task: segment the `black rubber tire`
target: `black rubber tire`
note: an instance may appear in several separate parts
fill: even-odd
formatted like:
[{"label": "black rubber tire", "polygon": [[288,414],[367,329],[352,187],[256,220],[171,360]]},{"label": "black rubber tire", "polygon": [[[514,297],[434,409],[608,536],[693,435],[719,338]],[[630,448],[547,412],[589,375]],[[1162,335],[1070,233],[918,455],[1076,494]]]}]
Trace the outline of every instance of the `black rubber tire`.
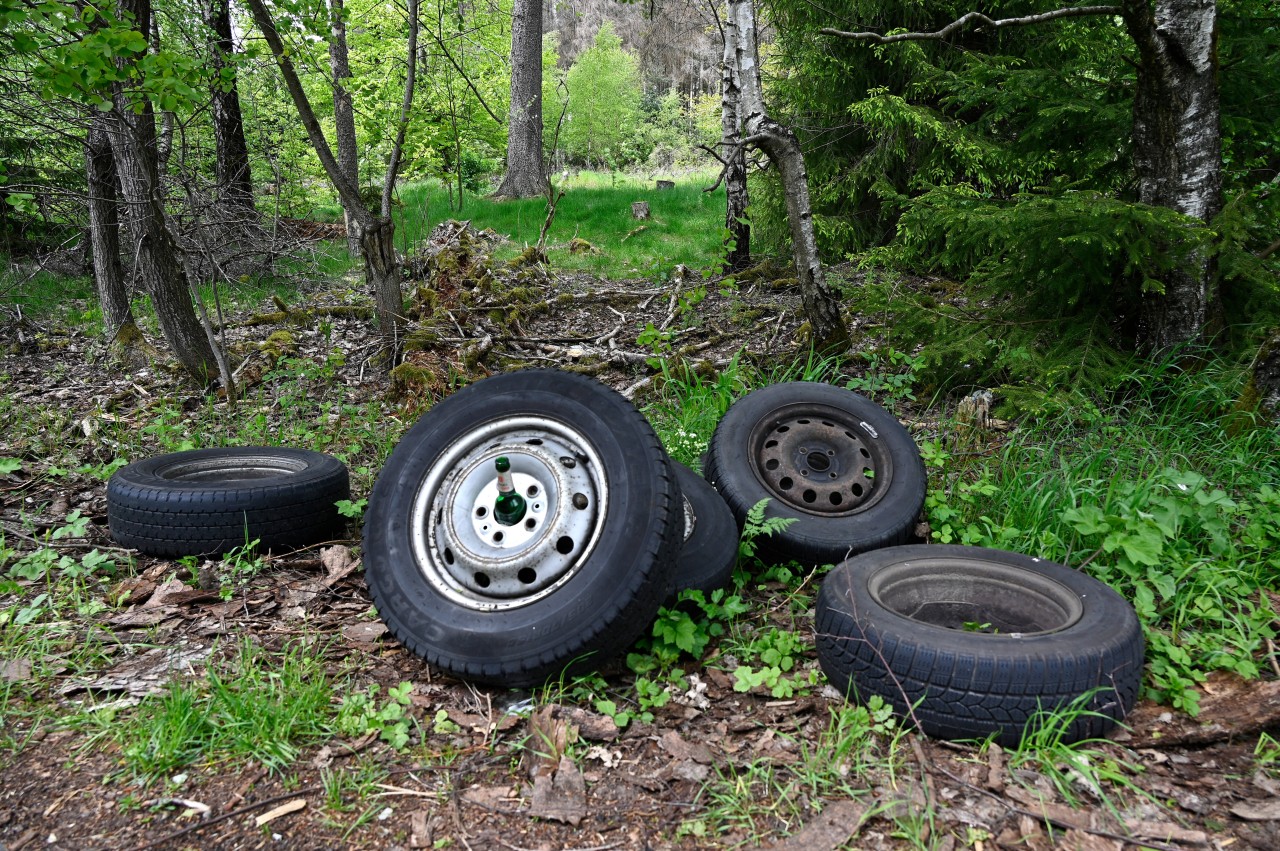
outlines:
[{"label": "black rubber tire", "polygon": [[681,463],[673,462],[676,475],[689,510],[686,514],[685,540],[677,559],[675,586],[677,592],[690,589],[702,590],[705,594],[730,586],[738,554],[738,529],[731,511],[718,492],[692,470]]},{"label": "black rubber tire", "polygon": [[[1136,703],[1142,681],[1144,644],[1142,630],[1132,606],[1104,583],[1063,565],[1006,551],[950,545],[912,545],[872,551],[842,563],[824,578],[816,606],[817,653],[822,668],[837,691],[861,701],[878,694],[902,716],[914,719],[924,733],[942,739],[983,739],[993,735],[1001,745],[1017,745],[1026,727],[1043,711],[1057,710],[1090,693],[1065,731],[1064,741],[1100,737],[1126,716]],[[974,631],[970,623],[999,631]]]},{"label": "black rubber tire", "polygon": [[[607,386],[581,375],[551,370],[524,370],[480,381],[458,391],[429,410],[402,439],[383,468],[371,495],[364,525],[364,572],[379,614],[403,645],[435,667],[469,680],[513,687],[537,685],[551,678],[597,667],[627,647],[646,630],[674,585],[676,556],[683,541],[682,496],[670,461],[652,428],[629,401]],[[573,429],[597,456],[608,489],[603,514],[595,517],[595,545],[555,587],[501,610],[485,611],[476,606],[473,591],[449,587],[433,557],[432,519],[436,505],[431,494],[449,492],[445,483],[432,490],[437,465],[483,430],[502,429],[522,416]],[[414,505],[422,491],[428,513],[415,550]],[[512,453],[498,431],[492,442],[473,452]]]},{"label": "black rubber tire", "polygon": [[[713,434],[704,463],[705,475],[727,502],[741,528],[751,507],[764,498],[770,501],[765,515],[796,520],[781,533],[757,537],[758,556],[767,563],[795,559],[806,564],[830,564],[872,549],[904,543],[910,538],[925,497],[926,475],[918,448],[904,427],[884,408],[852,391],[816,382],[789,382],[762,388],[742,397],[730,407]],[[791,494],[770,483],[757,460],[772,429],[792,420],[806,423],[810,415],[823,428],[835,422],[835,440],[821,439],[812,444],[824,446],[836,466],[817,488],[827,487],[831,480],[848,487],[848,474],[838,469],[841,463],[852,471],[854,462],[844,458],[853,453],[859,470],[865,462],[880,471],[858,497],[849,496],[851,507],[842,511],[829,503],[826,511],[810,509],[796,494],[811,495],[808,478]]]},{"label": "black rubber tire", "polygon": [[107,484],[107,506],[110,534],[120,544],[147,554],[165,557],[218,555],[257,539],[259,551],[285,551],[344,536],[344,521],[334,503],[350,497],[348,470],[338,459],[314,451],[282,447],[223,447],[172,453],[136,461],[115,472]]}]

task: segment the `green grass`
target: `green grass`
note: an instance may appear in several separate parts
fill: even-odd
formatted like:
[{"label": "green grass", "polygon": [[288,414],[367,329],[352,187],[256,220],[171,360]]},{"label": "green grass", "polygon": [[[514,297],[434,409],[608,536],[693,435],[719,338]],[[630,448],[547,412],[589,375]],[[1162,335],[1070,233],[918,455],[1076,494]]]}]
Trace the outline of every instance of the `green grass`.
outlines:
[{"label": "green grass", "polygon": [[[722,253],[723,189],[711,194],[702,190],[715,181],[712,175],[697,175],[677,181],[674,189],[657,192],[652,180],[622,175],[583,173],[557,183],[564,191],[547,242],[549,265],[558,270],[582,271],[614,278],[641,277],[660,278],[669,274],[679,262],[696,269],[704,268]],[[547,213],[546,198],[498,201],[466,192],[461,210],[451,209],[448,191],[436,181],[406,185],[400,192],[401,207],[397,207],[397,248],[408,253],[414,251],[436,225],[447,219],[469,220],[478,228],[490,228],[512,240],[497,253],[498,258],[512,257],[536,242]],[[598,247],[599,253],[570,254],[567,245],[576,236]],[[648,201],[652,218],[643,222],[631,217],[631,204],[635,201]]]},{"label": "green grass", "polygon": [[1194,712],[1196,705],[1195,685],[1211,670],[1223,669],[1256,678],[1265,642],[1276,636],[1275,617],[1265,593],[1280,569],[1280,435],[1274,427],[1229,431],[1231,404],[1243,383],[1243,369],[1212,359],[1194,371],[1185,371],[1170,361],[1130,375],[1127,391],[1119,398],[1041,418],[1017,430],[1002,450],[993,456],[953,455],[938,441],[924,446],[936,476],[926,503],[935,540],[999,547],[1029,553],[1087,569],[1135,605],[1147,638],[1147,695]]},{"label": "green grass", "polygon": [[91,277],[85,276],[68,277],[12,264],[9,258],[0,254],[0,308],[6,307],[30,319],[59,319],[73,325],[100,324],[101,313]]},{"label": "green grass", "polygon": [[324,668],[322,657],[313,646],[295,645],[275,655],[245,639],[223,665],[211,665],[204,680],[173,683],[165,694],[147,699],[128,716],[114,718],[112,738],[119,747],[128,770],[137,777],[155,780],[190,765],[224,762],[243,764],[254,760],[274,771],[284,771],[296,758],[301,747],[329,737],[334,711],[331,702],[335,687]]}]

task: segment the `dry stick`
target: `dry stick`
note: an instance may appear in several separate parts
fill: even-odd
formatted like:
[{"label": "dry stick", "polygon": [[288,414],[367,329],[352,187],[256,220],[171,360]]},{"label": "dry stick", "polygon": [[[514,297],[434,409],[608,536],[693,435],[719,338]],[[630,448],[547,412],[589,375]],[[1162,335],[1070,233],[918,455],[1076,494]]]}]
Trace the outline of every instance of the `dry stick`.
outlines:
[{"label": "dry stick", "polygon": [[1085,16],[1118,15],[1122,10],[1117,6],[1086,6],[1059,9],[1044,13],[1014,18],[994,19],[977,12],[969,12],[936,32],[909,32],[886,36],[871,32],[849,32],[831,28],[822,28],[819,33],[853,40],[870,42],[876,44],[888,44],[907,41],[942,40],[971,23],[997,28],[1016,26],[1031,25],[1064,18]]},{"label": "dry stick", "polygon": [[194,832],[283,800],[317,793],[323,791],[323,785],[317,785],[283,793],[243,806],[169,834],[145,844],[131,847],[131,851],[145,851],[162,845]]},{"label": "dry stick", "polygon": [[[936,795],[930,772],[931,768],[931,762],[926,756],[920,741],[920,736],[910,736],[909,741],[920,768],[925,794],[925,812],[930,813],[935,812]],[[920,828],[920,840],[925,843],[928,839],[929,825],[926,821]]]}]

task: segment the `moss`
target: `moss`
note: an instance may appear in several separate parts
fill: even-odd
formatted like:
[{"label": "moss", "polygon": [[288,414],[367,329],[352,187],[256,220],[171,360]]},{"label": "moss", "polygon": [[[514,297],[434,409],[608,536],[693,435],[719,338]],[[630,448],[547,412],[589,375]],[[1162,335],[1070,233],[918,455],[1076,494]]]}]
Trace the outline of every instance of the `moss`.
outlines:
[{"label": "moss", "polygon": [[510,289],[507,294],[508,298],[512,301],[524,304],[532,304],[545,303],[545,290],[541,287],[527,285]]},{"label": "moss", "polygon": [[441,378],[435,370],[407,361],[391,370],[389,375],[391,380],[391,393],[394,399],[407,399],[432,390],[440,385]]},{"label": "moss", "polygon": [[599,253],[599,249],[587,240],[575,237],[570,240],[568,247],[569,254]]},{"label": "moss", "polygon": [[508,266],[513,269],[519,269],[540,263],[547,263],[547,258],[544,252],[540,251],[537,246],[530,246],[525,249],[519,255],[508,262]]},{"label": "moss", "polygon": [[779,290],[791,289],[797,287],[799,283],[797,278],[793,277],[782,277],[771,280],[767,284],[768,289]]},{"label": "moss", "polygon": [[590,376],[595,376],[605,372],[608,368],[608,363],[584,363],[580,362],[560,365],[558,368],[564,371]]},{"label": "moss", "polygon": [[409,333],[405,340],[405,351],[427,351],[436,348],[441,342],[440,336],[434,329],[420,328]]},{"label": "moss", "polygon": [[774,259],[770,258],[734,274],[735,281],[746,282],[774,279],[786,273],[786,267]]},{"label": "moss", "polygon": [[296,355],[298,350],[298,345],[293,333],[287,330],[282,329],[274,332],[264,341],[258,345],[259,350],[265,355],[270,362],[277,363],[284,358]]}]

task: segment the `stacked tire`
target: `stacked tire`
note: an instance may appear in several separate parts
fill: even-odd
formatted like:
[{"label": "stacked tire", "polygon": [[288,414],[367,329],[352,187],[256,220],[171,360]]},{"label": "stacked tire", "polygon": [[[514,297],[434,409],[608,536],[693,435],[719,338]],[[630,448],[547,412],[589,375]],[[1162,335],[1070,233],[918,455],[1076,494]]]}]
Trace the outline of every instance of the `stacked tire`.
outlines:
[{"label": "stacked tire", "polygon": [[832,685],[849,699],[881,698],[902,717],[930,736],[954,739],[991,739],[1014,745],[1025,733],[1057,715],[1055,736],[1067,742],[1103,735],[1132,709],[1140,692],[1144,639],[1133,608],[1106,585],[1067,567],[1024,555],[974,547],[908,545],[925,498],[926,474],[916,445],[904,427],[886,409],[850,391],[823,384],[792,381],[750,393],[731,406],[713,434],[704,469],[742,527],[752,507],[767,499],[767,515],[792,521],[785,529],[760,539],[759,554],[766,560],[838,565],[824,578],[817,603],[815,631],[819,662]]},{"label": "stacked tire", "polygon": [[[527,686],[595,667],[625,649],[649,628],[660,606],[682,587],[709,587],[733,570],[725,547],[736,553],[736,535],[717,494],[689,471],[671,461],[650,425],[627,399],[594,379],[555,370],[524,370],[473,383],[434,406],[400,441],[380,474],[371,495],[363,533],[366,578],[380,615],[400,641],[433,666],[469,680],[508,686]],[[512,484],[525,500],[526,513],[516,526],[497,522],[493,509],[498,493],[494,470],[498,457],[508,458]]]}]

